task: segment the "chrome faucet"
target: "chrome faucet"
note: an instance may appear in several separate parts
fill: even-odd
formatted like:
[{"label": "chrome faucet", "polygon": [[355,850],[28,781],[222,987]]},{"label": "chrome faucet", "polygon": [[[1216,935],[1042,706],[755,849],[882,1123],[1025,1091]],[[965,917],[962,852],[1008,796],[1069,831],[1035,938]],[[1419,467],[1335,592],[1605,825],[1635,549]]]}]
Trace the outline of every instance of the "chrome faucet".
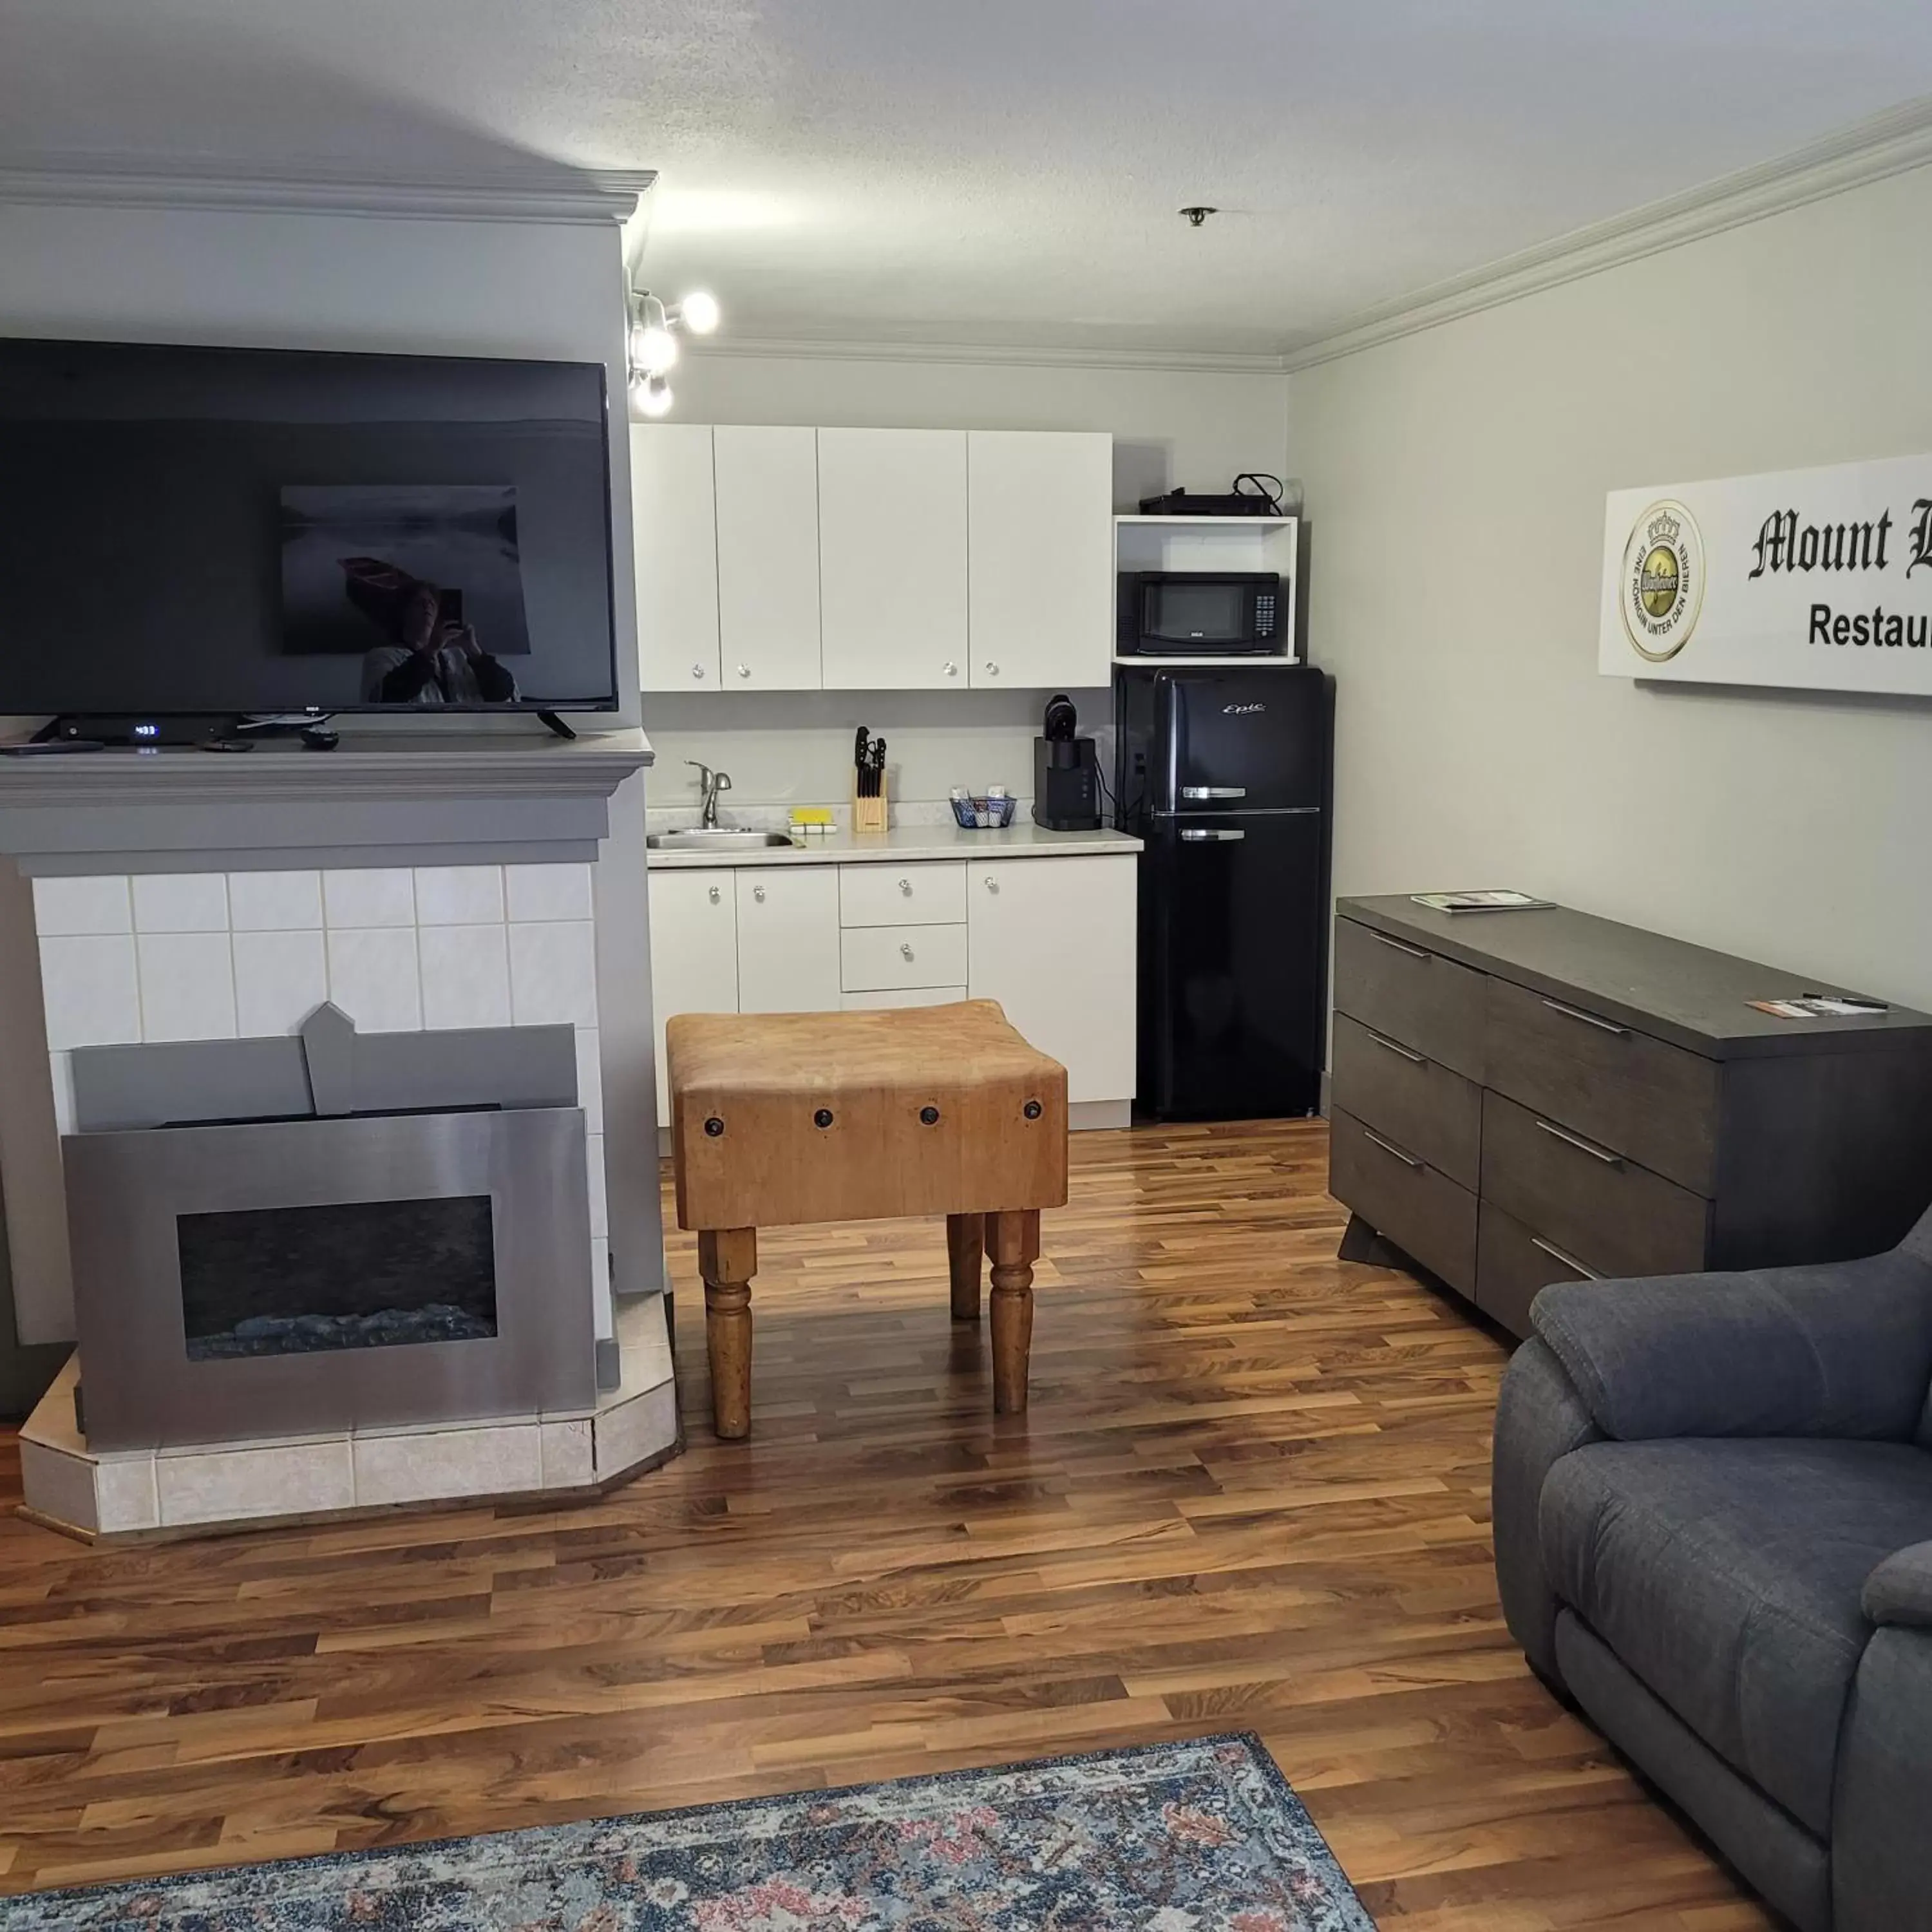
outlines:
[{"label": "chrome faucet", "polygon": [[704,829],[712,830],[717,826],[718,796],[722,791],[731,788],[732,781],[728,773],[721,770],[715,770],[700,760],[687,760],[686,763],[695,767],[700,772],[700,823]]}]

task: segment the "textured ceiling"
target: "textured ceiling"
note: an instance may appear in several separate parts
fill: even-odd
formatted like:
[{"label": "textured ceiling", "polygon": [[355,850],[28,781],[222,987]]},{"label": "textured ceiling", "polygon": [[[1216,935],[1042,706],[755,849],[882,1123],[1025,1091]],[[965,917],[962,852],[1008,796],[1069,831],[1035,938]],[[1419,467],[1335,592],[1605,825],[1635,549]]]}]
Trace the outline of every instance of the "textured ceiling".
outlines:
[{"label": "textured ceiling", "polygon": [[[64,150],[443,175],[499,169],[520,157],[656,170],[646,279],[667,293],[701,282],[716,289],[736,338],[814,338],[1274,352],[1330,329],[1354,313],[1578,227],[1780,154],[1932,88],[1932,8],[1922,0],[0,0],[0,148],[8,158]],[[1174,212],[1198,200],[1226,212],[1196,233]]]}]

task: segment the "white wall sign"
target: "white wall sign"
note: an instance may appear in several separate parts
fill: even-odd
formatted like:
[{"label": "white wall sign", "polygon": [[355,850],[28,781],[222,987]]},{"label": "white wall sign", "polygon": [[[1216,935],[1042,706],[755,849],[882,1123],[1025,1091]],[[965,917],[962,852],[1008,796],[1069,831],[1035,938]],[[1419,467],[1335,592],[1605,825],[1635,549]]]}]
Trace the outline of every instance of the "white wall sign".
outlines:
[{"label": "white wall sign", "polygon": [[1668,680],[1932,695],[1932,455],[1612,492],[1606,499],[1599,658],[1602,674]]}]

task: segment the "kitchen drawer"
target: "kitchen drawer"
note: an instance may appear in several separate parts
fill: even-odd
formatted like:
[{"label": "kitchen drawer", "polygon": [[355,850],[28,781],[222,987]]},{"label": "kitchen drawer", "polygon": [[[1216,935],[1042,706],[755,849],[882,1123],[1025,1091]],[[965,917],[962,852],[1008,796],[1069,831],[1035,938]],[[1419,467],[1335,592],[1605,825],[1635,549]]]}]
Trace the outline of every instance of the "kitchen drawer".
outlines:
[{"label": "kitchen drawer", "polygon": [[840,866],[840,920],[847,928],[963,923],[966,919],[966,865],[963,860],[898,866],[877,862],[848,864]]},{"label": "kitchen drawer", "polygon": [[1709,1202],[1659,1175],[1490,1090],[1484,1096],[1481,1193],[1546,1240],[1606,1275],[1638,1276],[1699,1270],[1706,1264]]},{"label": "kitchen drawer", "polygon": [[1599,1272],[1548,1238],[1538,1234],[1492,1201],[1484,1199],[1480,1205],[1475,1297],[1478,1307],[1519,1338],[1531,1334],[1530,1305],[1541,1288],[1552,1282],[1594,1279]]},{"label": "kitchen drawer", "polygon": [[1719,1068],[1715,1062],[1594,1014],[1580,1004],[1543,994],[1492,976],[1486,986],[1486,1084],[1510,1098],[1699,1194],[1714,1196]]},{"label": "kitchen drawer", "polygon": [[845,992],[956,986],[968,982],[968,928],[962,923],[942,926],[898,926],[848,928],[842,932],[842,986]]},{"label": "kitchen drawer", "polygon": [[1479,1186],[1481,1090],[1474,1082],[1343,1014],[1336,1016],[1330,1062],[1332,1102],[1420,1157],[1460,1185],[1472,1190]]},{"label": "kitchen drawer", "polygon": [[914,988],[844,992],[840,1003],[843,1011],[874,1010],[939,1005],[964,1001],[969,997],[965,986],[928,988]]},{"label": "kitchen drawer", "polygon": [[1337,1108],[1331,1114],[1330,1191],[1381,1234],[1466,1296],[1474,1288],[1478,1203],[1475,1196],[1386,1136],[1382,1136]]},{"label": "kitchen drawer", "polygon": [[1485,974],[1346,917],[1337,920],[1335,932],[1334,979],[1335,1007],[1379,1033],[1479,1083],[1484,1077],[1484,1035]]}]

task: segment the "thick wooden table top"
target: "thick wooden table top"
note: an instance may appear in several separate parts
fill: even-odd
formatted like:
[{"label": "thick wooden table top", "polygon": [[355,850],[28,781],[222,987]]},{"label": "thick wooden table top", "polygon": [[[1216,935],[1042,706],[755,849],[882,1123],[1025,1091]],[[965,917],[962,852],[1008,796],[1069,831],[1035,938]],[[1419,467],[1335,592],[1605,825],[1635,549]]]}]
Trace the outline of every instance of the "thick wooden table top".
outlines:
[{"label": "thick wooden table top", "polygon": [[836,1013],[675,1016],[667,1024],[667,1048],[680,1225],[688,1228],[753,1227],[832,1220],[1004,1210],[1064,1204],[1066,1190],[1066,1106],[1065,1069],[1024,1040],[992,1000],[972,1000],[947,1006]]}]

